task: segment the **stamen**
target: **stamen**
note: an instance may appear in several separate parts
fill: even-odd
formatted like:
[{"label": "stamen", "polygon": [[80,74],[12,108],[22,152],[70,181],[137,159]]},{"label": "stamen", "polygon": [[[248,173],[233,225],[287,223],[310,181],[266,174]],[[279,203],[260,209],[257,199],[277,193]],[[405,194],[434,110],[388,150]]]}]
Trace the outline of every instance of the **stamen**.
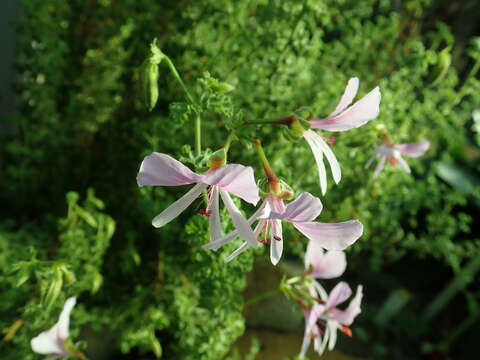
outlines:
[{"label": "stamen", "polygon": [[341,331],[345,333],[347,336],[351,337],[353,336],[352,331],[348,326],[343,325],[341,329]]},{"label": "stamen", "polygon": [[281,241],[281,238],[277,236],[272,237],[277,241]]},{"label": "stamen", "polygon": [[330,138],[328,138],[324,136],[319,132],[318,131],[318,135],[332,147],[336,139],[335,135]]},{"label": "stamen", "polygon": [[394,166],[395,166],[397,161],[395,157],[393,157],[389,156],[388,158],[387,156],[387,160]]}]

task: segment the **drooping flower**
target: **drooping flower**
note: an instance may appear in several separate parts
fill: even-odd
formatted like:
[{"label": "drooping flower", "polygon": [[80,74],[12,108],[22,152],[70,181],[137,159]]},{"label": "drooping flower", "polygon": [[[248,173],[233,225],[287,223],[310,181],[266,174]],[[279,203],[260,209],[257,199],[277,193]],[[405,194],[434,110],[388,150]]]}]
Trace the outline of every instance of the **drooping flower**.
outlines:
[{"label": "drooping flower", "polygon": [[342,132],[359,127],[378,116],[381,97],[380,88],[376,87],[362,98],[349,107],[357,93],[359,84],[358,78],[354,77],[349,80],[343,96],[334,111],[328,117],[309,120],[310,129],[304,130],[298,122],[292,129],[304,137],[307,142],[310,146],[317,164],[322,195],[326,194],[327,184],[326,169],[323,160],[324,154],[330,166],[334,180],[337,185],[341,178],[341,168],[333,152],[324,140],[328,140],[333,145],[334,138],[328,139],[311,129],[319,129],[334,132]]},{"label": "drooping flower", "polygon": [[208,204],[206,209],[200,212],[209,216],[210,228],[210,237],[213,241],[223,236],[219,210],[219,194],[239,234],[247,240],[251,246],[256,247],[258,243],[248,223],[230,197],[229,192],[256,206],[259,199],[258,188],[255,182],[252,168],[237,164],[222,165],[214,161],[209,171],[204,174],[197,174],[178,161],[165,154],[155,152],[145,157],[142,163],[137,178],[138,186],[176,186],[196,183],[196,185],[183,196],[155,217],[151,222],[154,227],[162,227],[171,221],[187,208],[208,187]]},{"label": "drooping flower", "polygon": [[[363,225],[357,220],[353,220],[337,223],[326,223],[314,222],[313,220],[318,217],[323,208],[320,200],[309,193],[304,192],[295,200],[284,206],[282,198],[278,198],[271,194],[268,195],[262,205],[252,217],[248,220],[251,225],[257,220],[259,221],[254,231],[257,238],[257,242],[266,242],[270,233],[270,239],[271,250],[270,255],[273,266],[277,264],[281,257],[283,249],[282,220],[290,221],[296,229],[312,241],[316,242],[320,247],[330,250],[342,250],[355,242],[363,234]],[[202,246],[206,249],[215,249],[233,240],[238,236],[243,236],[239,233],[233,232],[218,240]],[[250,246],[250,242],[245,242],[227,258],[228,262],[245,250]],[[265,235],[261,237],[262,230]]]},{"label": "drooping flower", "polygon": [[348,284],[344,282],[340,282],[334,288],[327,297],[323,288],[318,293],[323,303],[316,303],[312,308],[305,311],[306,320],[305,325],[305,333],[300,355],[304,357],[312,339],[314,339],[314,349],[319,355],[323,354],[324,350],[328,344],[329,351],[333,349],[336,343],[337,335],[337,330],[340,330],[349,336],[352,336],[352,332],[349,326],[352,324],[356,316],[361,312],[360,305],[363,295],[363,287],[359,285],[355,296],[345,310],[338,309],[337,306],[342,303],[350,297],[352,292]]},{"label": "drooping flower", "polygon": [[365,169],[369,167],[375,159],[379,159],[373,177],[377,178],[384,167],[386,159],[387,160],[394,166],[398,163],[403,168],[405,172],[410,173],[411,171],[408,165],[401,155],[414,158],[421,156],[427,151],[430,145],[429,141],[406,144],[399,144],[395,145],[384,143],[376,148],[372,156],[365,165]]},{"label": "drooping flower", "polygon": [[48,359],[56,359],[61,357],[70,356],[69,352],[65,349],[65,342],[69,335],[69,330],[70,314],[76,303],[76,298],[71,296],[65,303],[57,323],[50,329],[41,333],[36,337],[31,340],[31,347],[34,352],[44,355],[49,355]]}]

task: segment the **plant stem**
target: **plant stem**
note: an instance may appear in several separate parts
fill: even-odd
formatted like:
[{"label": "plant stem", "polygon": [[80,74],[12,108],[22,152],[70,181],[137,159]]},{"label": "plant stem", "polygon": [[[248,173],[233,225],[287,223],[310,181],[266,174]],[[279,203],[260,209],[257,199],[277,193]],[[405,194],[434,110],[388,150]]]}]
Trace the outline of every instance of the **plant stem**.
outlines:
[{"label": "plant stem", "polygon": [[201,153],[201,119],[199,114],[196,114],[195,121],[195,147],[197,155],[200,155]]},{"label": "plant stem", "polygon": [[171,71],[174,76],[181,86],[185,93],[187,98],[188,102],[193,105],[197,105],[180,76],[173,63],[170,58],[166,55],[165,56],[165,60]]},{"label": "plant stem", "polygon": [[234,133],[232,130],[229,134],[229,135],[226,141],[224,146],[225,152],[226,153],[228,153],[231,143],[234,137]]},{"label": "plant stem", "polygon": [[480,256],[478,256],[471,260],[463,269],[459,271],[446,287],[441,291],[431,303],[427,306],[423,316],[424,320],[428,322],[440,312],[451,300],[459,291],[465,288],[467,284],[474,280],[476,274],[480,269]]},{"label": "plant stem", "polygon": [[[185,84],[181,78],[173,63],[169,57],[164,54],[164,58],[173,75],[180,85],[184,91],[186,96],[187,101],[196,108],[198,108],[198,105],[188,90]],[[201,155],[201,119],[200,115],[197,111],[197,109],[195,109],[195,150],[197,155]]]},{"label": "plant stem", "polygon": [[254,303],[274,295],[281,290],[279,289],[281,288],[277,287],[259,295],[249,299],[245,302],[245,306],[243,307],[246,307]]},{"label": "plant stem", "polygon": [[270,185],[272,192],[273,190],[276,194],[280,189],[280,185],[279,181],[277,177],[273,171],[263,150],[263,149],[259,140],[254,140],[253,142],[257,149],[258,155],[263,166],[266,175]]}]

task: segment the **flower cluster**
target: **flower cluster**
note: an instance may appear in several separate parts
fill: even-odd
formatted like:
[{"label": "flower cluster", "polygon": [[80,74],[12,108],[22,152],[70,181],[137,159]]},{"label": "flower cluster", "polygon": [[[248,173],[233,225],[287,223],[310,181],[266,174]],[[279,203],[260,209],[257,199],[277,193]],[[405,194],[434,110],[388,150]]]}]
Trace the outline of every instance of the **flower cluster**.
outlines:
[{"label": "flower cluster", "polygon": [[[208,167],[198,174],[167,154],[154,152],[143,159],[137,177],[138,186],[169,186],[194,185],[189,191],[152,219],[152,225],[157,228],[162,227],[172,221],[197,199],[203,195],[205,206],[199,213],[208,217],[210,241],[202,246],[206,250],[216,250],[239,237],[244,241],[225,261],[231,261],[249,248],[256,248],[262,243],[270,246],[270,258],[273,265],[277,265],[282,257],[284,236],[282,229],[283,221],[289,222],[309,240],[305,258],[306,272],[301,276],[288,280],[284,288],[286,295],[296,300],[302,307],[305,317],[305,337],[300,351],[303,357],[313,339],[315,350],[321,354],[327,346],[330,350],[335,346],[338,329],[351,337],[352,333],[350,326],[360,311],[360,304],[363,294],[361,284],[346,310],[337,307],[351,296],[352,292],[346,282],[339,282],[328,294],[316,279],[326,279],[338,277],[345,271],[347,262],[344,250],[361,237],[364,225],[358,220],[325,223],[316,221],[323,208],[321,200],[308,192],[302,192],[293,200],[293,190],[276,176],[264,153],[259,140],[252,140],[257,150],[268,181],[268,190],[260,192],[255,178],[253,168],[238,164],[227,164],[227,152],[235,131],[231,129],[231,136],[224,147],[211,155],[208,160]],[[351,78],[335,110],[328,117],[314,119],[312,114],[306,119],[292,115],[273,123],[288,126],[290,131],[298,137],[303,137],[311,148],[318,170],[321,194],[325,195],[327,188],[326,170],[323,160],[324,155],[330,166],[335,184],[341,180],[341,168],[331,148],[334,138],[329,139],[320,134],[317,129],[333,132],[341,132],[360,127],[378,116],[381,94],[378,86],[352,105],[359,86],[359,78]],[[69,317],[77,299],[73,297],[67,300],[56,325],[31,340],[31,347],[36,353],[49,355],[51,360],[69,355],[83,360],[83,354],[77,350],[69,340]],[[376,152],[368,162],[367,167],[378,157],[379,161],[373,177],[378,176],[386,160],[395,165],[397,161],[407,173],[411,170],[401,156],[418,157],[430,147],[428,142],[394,145],[388,139],[374,151]],[[201,156],[199,103],[189,93],[176,71],[173,73],[184,89],[188,101],[196,113],[195,139],[197,155]],[[247,220],[232,199],[233,195],[255,206],[260,200],[259,192],[263,197],[261,204]],[[224,235],[220,213],[220,198],[235,227],[234,231]],[[155,105],[157,93],[149,92],[149,110]],[[154,76],[152,81],[156,82],[155,70],[159,63],[158,59],[149,64]],[[166,55],[159,52],[164,60],[173,65]]]}]

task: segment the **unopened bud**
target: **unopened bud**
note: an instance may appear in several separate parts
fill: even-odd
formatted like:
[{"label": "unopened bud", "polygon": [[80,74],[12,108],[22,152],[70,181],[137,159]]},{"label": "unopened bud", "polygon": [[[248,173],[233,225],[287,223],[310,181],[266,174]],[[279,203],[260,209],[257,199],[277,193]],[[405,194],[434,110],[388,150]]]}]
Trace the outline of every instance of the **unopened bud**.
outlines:
[{"label": "unopened bud", "polygon": [[54,303],[61,291],[63,284],[63,276],[62,272],[59,267],[55,267],[55,277],[49,287],[44,299],[44,303],[48,311]]},{"label": "unopened bud", "polygon": [[158,47],[156,43],[156,39],[154,39],[150,46],[150,52],[149,56],[145,61],[143,67],[143,82],[144,100],[147,107],[150,112],[155,106],[157,102],[159,93],[158,88],[158,66],[162,60],[164,56],[160,49]]}]

